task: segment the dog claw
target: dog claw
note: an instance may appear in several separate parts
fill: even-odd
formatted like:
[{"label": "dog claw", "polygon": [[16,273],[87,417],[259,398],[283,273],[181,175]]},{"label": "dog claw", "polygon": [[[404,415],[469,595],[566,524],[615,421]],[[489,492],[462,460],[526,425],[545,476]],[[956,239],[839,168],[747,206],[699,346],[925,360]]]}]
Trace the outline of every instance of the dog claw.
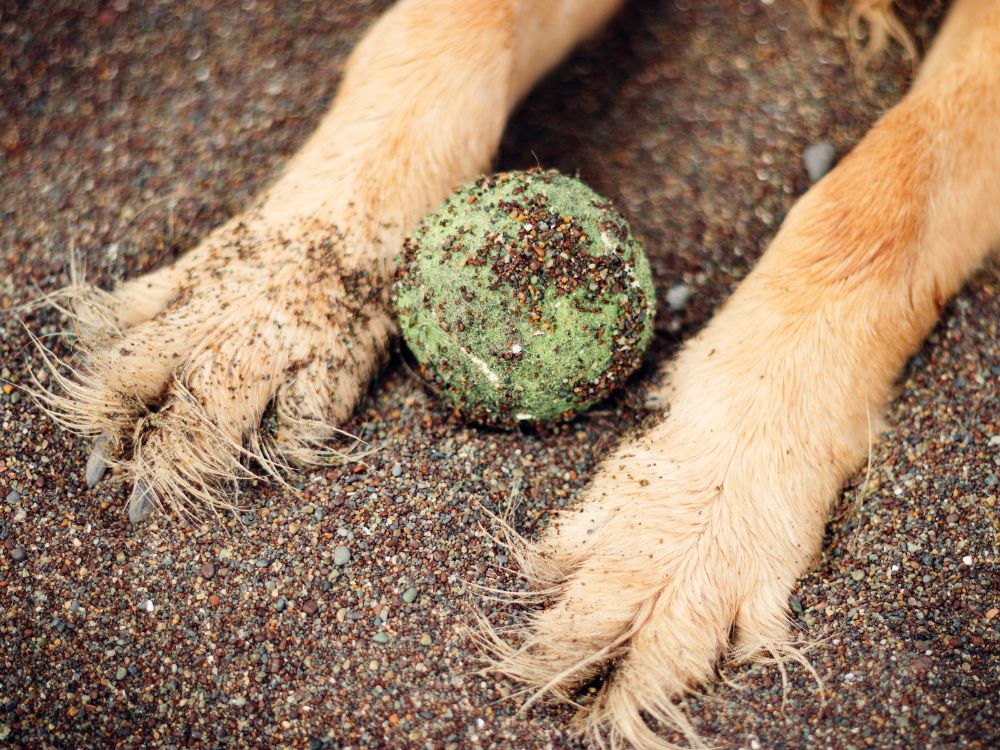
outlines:
[{"label": "dog claw", "polygon": [[106,459],[108,438],[102,435],[95,440],[89,457],[86,464],[85,473],[85,480],[88,488],[93,488],[103,477],[106,471],[107,467]]},{"label": "dog claw", "polygon": [[133,525],[137,525],[146,519],[156,504],[156,500],[155,495],[151,487],[143,479],[138,479],[135,483],[133,490],[129,498],[128,507],[129,519]]}]

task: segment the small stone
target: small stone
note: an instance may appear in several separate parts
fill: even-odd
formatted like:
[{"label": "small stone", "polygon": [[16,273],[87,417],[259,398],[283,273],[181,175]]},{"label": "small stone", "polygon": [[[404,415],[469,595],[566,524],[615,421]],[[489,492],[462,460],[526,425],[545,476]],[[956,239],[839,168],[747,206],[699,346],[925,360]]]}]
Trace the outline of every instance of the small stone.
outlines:
[{"label": "small stone", "polygon": [[246,703],[246,698],[242,696],[236,696],[230,699],[230,704],[236,707],[243,707]]},{"label": "small stone", "polygon": [[275,608],[278,612],[282,612],[286,609],[287,605],[287,600],[283,597],[279,597],[275,604]]},{"label": "small stone", "polygon": [[865,572],[860,570],[856,570],[851,573],[852,579],[857,582],[864,580],[865,576]]},{"label": "small stone", "polygon": [[803,614],[804,610],[801,602],[798,598],[794,596],[789,596],[789,604],[792,611],[799,615]]},{"label": "small stone", "polygon": [[17,503],[21,496],[17,490],[11,490],[6,497],[6,501],[9,505],[13,505]]},{"label": "small stone", "polygon": [[374,672],[378,672],[380,666],[378,660],[370,660],[368,667],[369,671]]},{"label": "small stone", "polygon": [[665,298],[668,305],[673,311],[681,311],[686,307],[691,295],[691,289],[685,284],[677,284],[668,289]]},{"label": "small stone", "polygon": [[302,609],[306,614],[311,615],[315,615],[319,608],[318,602],[314,599],[309,598],[302,605]]},{"label": "small stone", "polygon": [[416,598],[418,594],[418,590],[414,587],[410,587],[403,593],[401,597],[404,602],[408,604],[412,603]]},{"label": "small stone", "polygon": [[202,578],[209,579],[213,578],[216,572],[215,565],[211,562],[206,562],[200,567],[199,573]]},{"label": "small stone", "polygon": [[351,553],[349,548],[345,546],[337,546],[334,551],[334,564],[339,567],[347,564],[351,558]]},{"label": "small stone", "polygon": [[393,477],[398,477],[402,475],[403,469],[402,465],[398,462],[395,462],[391,468],[391,473]]},{"label": "small stone", "polygon": [[988,622],[992,620],[1000,613],[1000,609],[996,608],[990,608],[985,614],[985,618]]},{"label": "small stone", "polygon": [[127,674],[127,669],[124,667],[119,667],[116,672],[115,677],[116,680],[119,681],[123,680]]},{"label": "small stone", "polygon": [[21,562],[25,560],[27,555],[24,546],[16,546],[11,552],[11,558],[16,562]]},{"label": "small stone", "polygon": [[836,160],[836,149],[831,143],[821,141],[810,145],[803,151],[803,163],[810,180],[813,183],[817,182],[831,170]]},{"label": "small stone", "polygon": [[428,646],[432,644],[432,637],[427,633],[423,633],[420,637],[420,645],[424,646]]},{"label": "small stone", "polygon": [[373,641],[377,643],[382,644],[388,643],[389,639],[388,634],[383,631],[379,631],[373,638]]},{"label": "small stone", "polygon": [[20,508],[13,517],[13,522],[18,523],[23,522],[27,517],[27,512],[24,508]]}]

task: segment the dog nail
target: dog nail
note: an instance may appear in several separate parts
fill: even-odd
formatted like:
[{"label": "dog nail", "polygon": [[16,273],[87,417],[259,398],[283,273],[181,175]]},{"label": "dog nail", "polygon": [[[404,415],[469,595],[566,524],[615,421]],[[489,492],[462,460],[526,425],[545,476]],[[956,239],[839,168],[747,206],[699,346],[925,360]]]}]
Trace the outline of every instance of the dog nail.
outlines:
[{"label": "dog nail", "polygon": [[101,435],[95,440],[90,454],[87,461],[85,471],[85,480],[88,488],[93,488],[103,477],[107,468],[106,460],[108,439],[107,436]]},{"label": "dog nail", "polygon": [[152,489],[146,481],[142,479],[137,479],[128,502],[128,507],[129,519],[133,525],[137,525],[146,519],[152,510],[156,503],[155,495]]}]

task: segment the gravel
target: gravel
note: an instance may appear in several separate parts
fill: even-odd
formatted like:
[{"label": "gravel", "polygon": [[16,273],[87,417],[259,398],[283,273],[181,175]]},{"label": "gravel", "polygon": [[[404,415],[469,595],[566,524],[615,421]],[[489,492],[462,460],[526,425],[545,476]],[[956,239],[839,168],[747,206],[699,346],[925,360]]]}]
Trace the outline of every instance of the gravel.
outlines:
[{"label": "gravel", "polygon": [[[511,522],[531,537],[576,497],[616,439],[649,418],[642,397],[658,363],[701,327],[747,272],[808,180],[800,161],[806,145],[825,140],[845,154],[905,84],[908,67],[894,60],[862,96],[839,41],[814,28],[799,4],[701,0],[697,3],[639,2],[523,103],[500,150],[497,168],[555,167],[576,173],[619,205],[647,246],[660,290],[684,283],[692,292],[683,310],[659,317],[649,365],[621,394],[571,424],[523,434],[475,430],[438,408],[397,356],[345,428],[371,442],[364,473],[340,465],[297,474],[298,492],[262,481],[242,487],[248,514],[188,528],[152,515],[141,529],[130,528],[124,506],[130,490],[113,471],[91,491],[85,487],[86,444],[55,426],[30,399],[0,394],[0,499],[0,555],[0,740],[12,747],[413,747],[570,748],[571,707],[540,707],[518,714],[517,686],[478,671],[466,634],[474,619],[467,583],[500,588],[519,585],[485,511],[504,511],[516,486],[521,500]],[[384,3],[70,3],[13,4],[0,25],[0,309],[68,283],[66,250],[74,247],[91,277],[103,285],[167,263],[251,199],[309,133],[329,101],[348,50]],[[717,686],[712,696],[687,702],[695,725],[710,745],[769,748],[988,748],[998,746],[997,512],[1000,285],[993,265],[966,286],[902,376],[887,436],[872,448],[871,469],[852,476],[815,567],[795,589],[791,616],[806,637],[823,642],[808,654],[825,688],[798,666],[789,667],[787,688],[772,665],[725,668],[744,690]],[[0,375],[18,387],[45,373],[18,321],[0,315]],[[63,356],[58,314],[39,310],[23,320]],[[511,610],[478,603],[502,625]],[[415,603],[400,602],[403,586],[420,589]],[[349,546],[350,565],[337,565],[337,545]],[[215,576],[199,575],[212,560]]]},{"label": "gravel", "polygon": [[685,284],[678,284],[668,288],[665,298],[670,308],[675,311],[680,311],[684,309],[688,302],[691,296],[691,289]]},{"label": "gravel", "polygon": [[809,145],[803,152],[803,163],[811,183],[817,182],[831,170],[836,161],[836,148],[833,144],[823,141]]},{"label": "gravel", "polygon": [[351,552],[349,548],[345,546],[337,546],[334,550],[334,554],[333,561],[336,566],[345,566],[351,559]]}]

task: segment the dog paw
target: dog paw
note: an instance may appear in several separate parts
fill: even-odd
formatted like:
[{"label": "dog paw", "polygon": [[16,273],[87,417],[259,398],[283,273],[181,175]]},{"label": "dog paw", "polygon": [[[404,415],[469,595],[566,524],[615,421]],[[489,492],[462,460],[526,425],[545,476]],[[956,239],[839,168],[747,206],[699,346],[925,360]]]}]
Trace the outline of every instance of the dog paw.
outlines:
[{"label": "dog paw", "polygon": [[[522,572],[543,607],[526,616],[509,634],[499,634],[486,622],[481,636],[494,670],[526,685],[533,698],[577,701],[582,689],[601,684],[581,711],[581,729],[597,747],[674,748],[659,732],[679,732],[690,746],[702,745],[680,701],[714,679],[720,661],[759,658],[804,661],[790,635],[786,601],[796,581],[819,552],[828,511],[845,476],[866,444],[864,405],[838,410],[839,401],[823,388],[799,388],[796,379],[813,375],[806,363],[817,361],[816,353],[778,338],[744,337],[731,316],[716,322],[682,354],[662,397],[671,404],[669,416],[603,462],[580,504],[561,513],[535,544],[514,544]],[[769,356],[751,356],[763,341],[772,341]],[[523,600],[531,594],[511,594],[511,601]]]},{"label": "dog paw", "polygon": [[382,280],[346,261],[366,251],[359,238],[315,222],[286,234],[233,222],[218,231],[176,264],[123,284],[110,293],[78,283],[60,295],[76,324],[76,353],[67,370],[49,354],[46,359],[58,390],[39,393],[40,402],[65,426],[95,439],[85,473],[88,485],[98,482],[108,466],[120,466],[134,483],[128,513],[136,523],[157,507],[192,517],[231,506],[238,479],[248,475],[247,460],[252,459],[277,478],[286,465],[316,463],[333,457],[327,442],[338,434],[337,426],[349,416],[385,354],[393,325]]},{"label": "dog paw", "polygon": [[522,571],[549,604],[531,615],[520,629],[520,645],[512,646],[494,636],[487,645],[494,659],[493,669],[529,686],[538,698],[572,700],[579,689],[595,680],[604,681],[594,701],[583,710],[582,727],[595,746],[653,748],[673,746],[659,737],[647,720],[682,733],[692,747],[701,743],[677,700],[714,678],[720,659],[744,660],[760,654],[778,659],[795,653],[788,627],[787,602],[790,591],[821,543],[824,518],[810,518],[793,509],[795,498],[780,478],[768,482],[760,473],[768,462],[764,456],[713,455],[705,437],[668,419],[635,441],[628,442],[602,466],[580,505],[557,519],[540,540],[521,554]]}]

